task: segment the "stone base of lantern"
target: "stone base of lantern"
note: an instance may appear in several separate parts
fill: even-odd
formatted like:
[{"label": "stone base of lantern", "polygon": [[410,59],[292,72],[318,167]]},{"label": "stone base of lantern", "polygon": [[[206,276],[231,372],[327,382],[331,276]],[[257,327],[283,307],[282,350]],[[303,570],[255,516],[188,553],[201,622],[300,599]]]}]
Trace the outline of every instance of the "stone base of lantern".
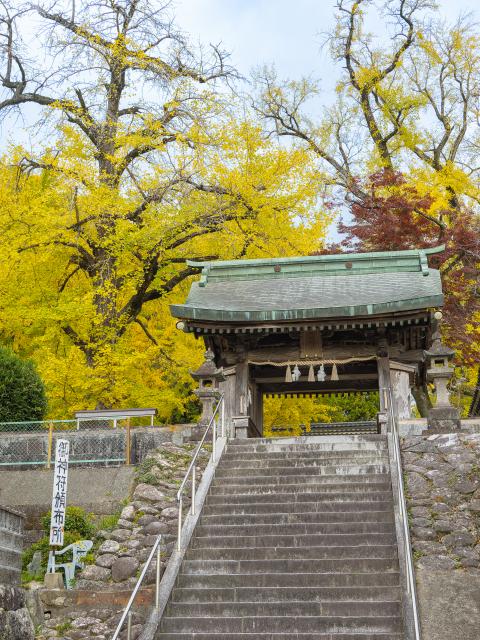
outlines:
[{"label": "stone base of lantern", "polygon": [[458,409],[451,406],[437,406],[430,409],[428,413],[428,432],[436,432],[443,433],[455,431],[461,429],[461,423]]},{"label": "stone base of lantern", "polygon": [[257,437],[262,437],[262,434],[258,430],[255,424],[252,419],[248,416],[243,415],[241,416],[233,416],[232,419],[234,438],[244,439],[248,438]]}]

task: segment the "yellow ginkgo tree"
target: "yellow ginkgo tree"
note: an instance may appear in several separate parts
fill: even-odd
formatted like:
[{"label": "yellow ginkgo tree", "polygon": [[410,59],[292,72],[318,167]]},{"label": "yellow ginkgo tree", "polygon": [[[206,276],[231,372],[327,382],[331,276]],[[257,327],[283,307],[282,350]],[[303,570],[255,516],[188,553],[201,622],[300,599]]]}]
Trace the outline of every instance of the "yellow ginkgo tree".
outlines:
[{"label": "yellow ginkgo tree", "polygon": [[[3,50],[1,114],[33,104],[38,107],[43,143],[29,150],[12,144],[0,166],[0,328],[2,339],[35,359],[48,387],[51,415],[63,416],[74,408],[128,404],[158,406],[163,419],[183,415],[190,401],[188,368],[197,366],[203,348],[173,328],[167,304],[185,296],[196,269],[187,265],[186,260],[303,254],[320,248],[328,220],[316,201],[321,178],[310,151],[265,139],[253,115],[238,105],[227,84],[235,76],[222,49],[193,50],[186,37],[173,26],[168,7],[144,0],[116,3],[100,0],[66,11],[62,2],[36,6],[2,3],[1,26],[7,45]],[[32,12],[43,25],[45,38],[37,43],[49,62],[48,72],[32,57],[24,54],[30,43],[20,41],[22,22]]]}]

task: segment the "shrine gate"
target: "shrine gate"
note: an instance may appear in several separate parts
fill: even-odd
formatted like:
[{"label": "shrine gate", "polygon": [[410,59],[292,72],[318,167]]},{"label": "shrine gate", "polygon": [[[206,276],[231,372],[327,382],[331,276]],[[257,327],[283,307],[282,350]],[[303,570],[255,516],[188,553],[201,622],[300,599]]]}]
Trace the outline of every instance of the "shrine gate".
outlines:
[{"label": "shrine gate", "polygon": [[224,392],[226,417],[230,437],[246,430],[250,436],[262,436],[263,398],[265,394],[286,394],[296,396],[379,391],[380,411],[385,411],[391,389],[398,417],[410,417],[410,402],[412,393],[420,407],[426,396],[427,367],[425,351],[431,346],[443,300],[440,272],[428,265],[428,256],[443,251],[443,246],[432,249],[285,258],[187,263],[202,270],[200,280],[193,283],[185,304],[171,306],[172,315],[178,319],[177,327],[205,340],[207,360],[194,377],[217,385]]}]

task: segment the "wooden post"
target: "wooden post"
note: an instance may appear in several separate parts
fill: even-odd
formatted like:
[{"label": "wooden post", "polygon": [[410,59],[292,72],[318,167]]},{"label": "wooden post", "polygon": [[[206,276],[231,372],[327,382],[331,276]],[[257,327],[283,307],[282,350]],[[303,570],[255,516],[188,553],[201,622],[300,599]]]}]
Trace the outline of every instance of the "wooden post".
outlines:
[{"label": "wooden post", "polygon": [[235,411],[236,415],[247,415],[248,413],[247,405],[248,391],[248,363],[244,360],[236,364],[235,394]]},{"label": "wooden post", "polygon": [[389,392],[391,385],[389,359],[388,357],[379,357],[377,361],[380,404],[380,411],[385,412],[389,410],[390,406],[390,401]]},{"label": "wooden post", "polygon": [[236,371],[234,365],[223,370],[225,380],[219,383],[220,390],[224,395],[224,404],[225,420],[226,436],[230,438],[234,436],[232,428],[232,418],[235,414],[235,389]]},{"label": "wooden post", "polygon": [[130,465],[131,463],[131,429],[130,418],[127,419],[126,428],[126,465]]},{"label": "wooden post", "polygon": [[47,463],[46,468],[49,469],[51,468],[52,448],[53,442],[53,430],[54,426],[52,421],[49,424],[48,440],[48,444]]}]

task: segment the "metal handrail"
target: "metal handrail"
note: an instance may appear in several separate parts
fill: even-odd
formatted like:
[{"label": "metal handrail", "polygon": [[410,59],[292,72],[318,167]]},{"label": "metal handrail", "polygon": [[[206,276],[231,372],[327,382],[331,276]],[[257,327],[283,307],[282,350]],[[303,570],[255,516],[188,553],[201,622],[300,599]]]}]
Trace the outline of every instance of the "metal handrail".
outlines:
[{"label": "metal handrail", "polygon": [[213,425],[212,444],[212,460],[215,461],[216,457],[217,423],[217,417],[221,408],[221,437],[225,437],[225,416],[224,395],[220,394],[218,401],[211,418],[207,426],[203,436],[197,448],[177,493],[178,515],[177,549],[181,551],[182,512],[183,508],[183,492],[190,475],[192,476],[191,493],[191,503],[190,514],[195,515],[196,472],[196,461],[210,429]]},{"label": "metal handrail", "polygon": [[400,513],[401,522],[403,527],[405,543],[405,566],[407,581],[407,590],[412,602],[414,630],[415,632],[415,640],[421,640],[418,608],[413,560],[411,549],[411,543],[409,527],[407,507],[403,485],[403,476],[401,462],[401,454],[399,434],[396,414],[394,408],[394,400],[391,387],[388,387],[388,394],[389,402],[388,411],[390,416],[392,440],[393,440],[393,456],[397,472],[398,482],[398,502]]},{"label": "metal handrail", "polygon": [[127,619],[127,633],[126,640],[131,640],[132,614],[131,609],[138,592],[155,554],[156,552],[156,579],[155,602],[155,608],[158,608],[159,602],[160,568],[160,556],[162,536],[161,533],[157,538],[153,546],[146,562],[134,588],[111,640],[117,640],[125,622]]}]

